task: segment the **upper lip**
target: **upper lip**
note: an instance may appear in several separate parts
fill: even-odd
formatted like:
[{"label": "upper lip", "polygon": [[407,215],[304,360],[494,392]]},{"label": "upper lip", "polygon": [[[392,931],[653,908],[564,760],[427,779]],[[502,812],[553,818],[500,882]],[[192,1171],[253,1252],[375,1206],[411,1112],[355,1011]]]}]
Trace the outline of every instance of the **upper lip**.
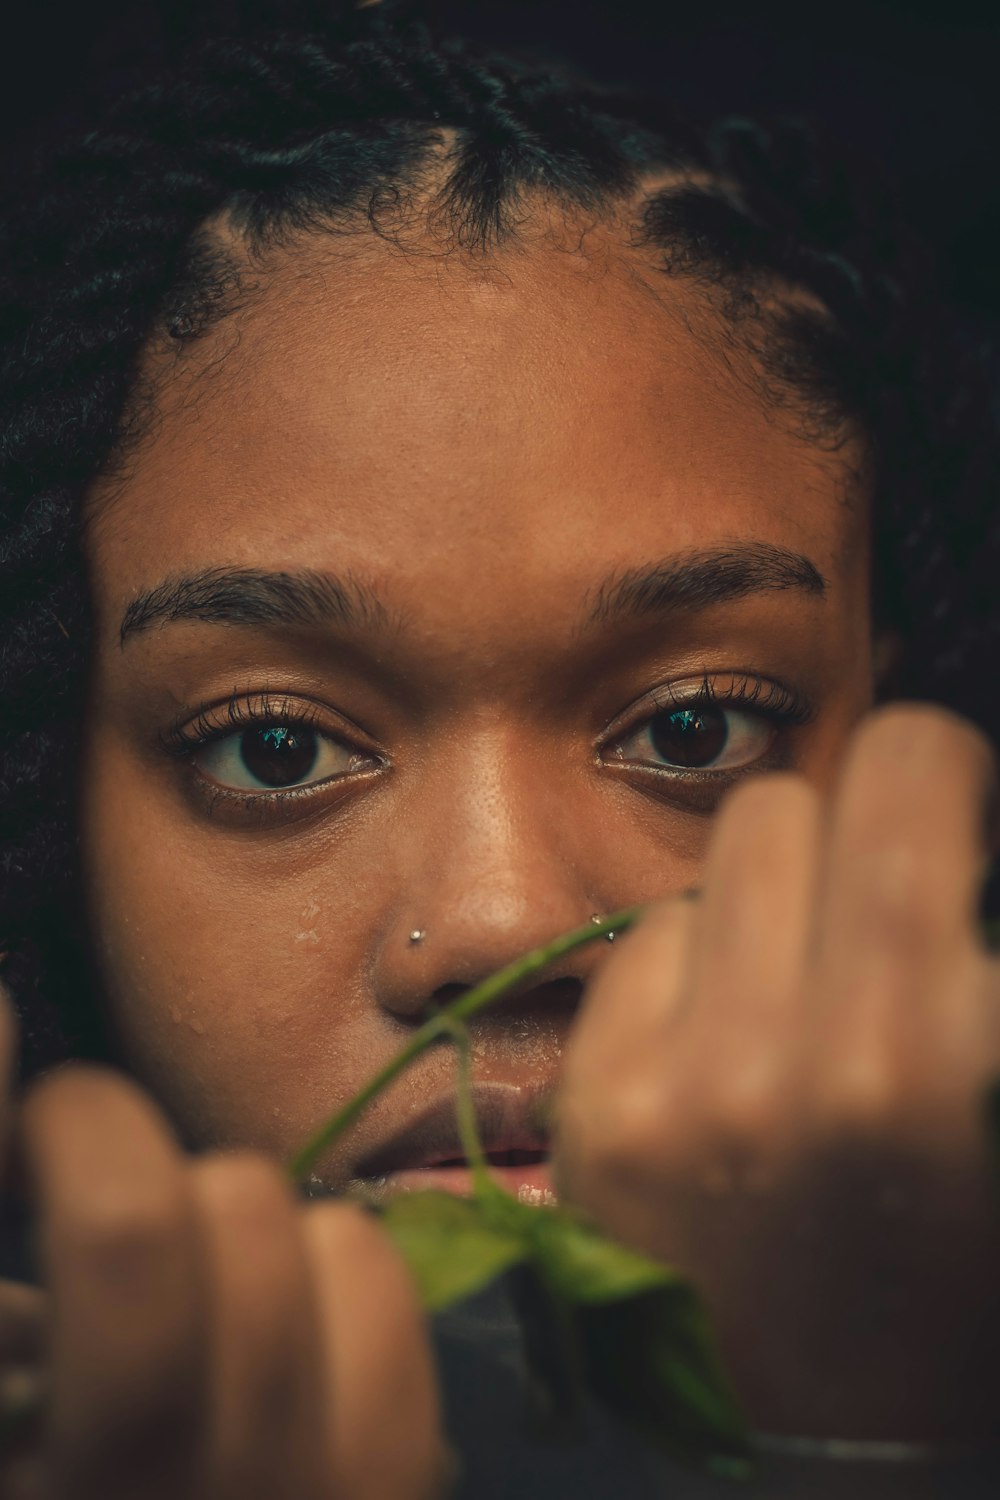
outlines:
[{"label": "upper lip", "polygon": [[[357,1163],[353,1176],[363,1179],[382,1177],[394,1172],[465,1159],[465,1151],[458,1132],[455,1094],[451,1092],[440,1098],[408,1125],[388,1136]],[[544,1119],[551,1089],[500,1083],[475,1083],[471,1091],[481,1143],[485,1153],[519,1150],[548,1151],[550,1135]]]}]

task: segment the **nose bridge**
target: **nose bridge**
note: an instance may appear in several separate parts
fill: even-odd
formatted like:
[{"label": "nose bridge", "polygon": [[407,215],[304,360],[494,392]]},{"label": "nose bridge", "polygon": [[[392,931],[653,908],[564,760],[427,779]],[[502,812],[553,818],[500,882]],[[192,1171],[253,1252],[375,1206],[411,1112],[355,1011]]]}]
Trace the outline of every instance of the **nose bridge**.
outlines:
[{"label": "nose bridge", "polygon": [[433,769],[431,787],[424,783],[425,812],[433,814],[435,826],[427,832],[423,878],[428,900],[447,900],[453,918],[496,925],[523,924],[529,913],[555,901],[567,881],[572,882],[574,863],[569,835],[556,810],[565,803],[560,793],[558,758],[547,753],[544,743],[527,743],[527,734],[512,726],[496,725],[480,730]]},{"label": "nose bridge", "polygon": [[587,919],[590,901],[578,862],[574,857],[572,825],[559,784],[558,758],[527,742],[512,725],[494,724],[454,736],[447,751],[413,779],[396,812],[408,827],[397,866],[398,895],[376,959],[376,985],[381,1003],[395,1012],[419,1007],[443,984],[472,983],[526,950]]}]

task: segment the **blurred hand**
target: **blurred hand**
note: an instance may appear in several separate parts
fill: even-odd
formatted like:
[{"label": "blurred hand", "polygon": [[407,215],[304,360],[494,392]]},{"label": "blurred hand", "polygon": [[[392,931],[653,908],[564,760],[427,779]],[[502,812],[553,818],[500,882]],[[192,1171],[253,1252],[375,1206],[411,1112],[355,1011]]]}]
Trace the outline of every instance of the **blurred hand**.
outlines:
[{"label": "blurred hand", "polygon": [[[36,1399],[39,1391],[39,1367],[42,1359],[45,1299],[37,1289],[10,1281],[0,1280],[0,1439],[4,1446],[0,1454],[0,1492],[6,1500],[20,1500],[37,1494],[37,1455],[21,1443],[3,1439],[4,1415]],[[10,1084],[14,1071],[16,1051],[16,1029],[14,1016],[0,984],[0,1184],[3,1180],[11,1120]]]},{"label": "blurred hand", "polygon": [[801,1435],[936,1441],[993,1439],[1000,1428],[1000,1194],[992,1177],[982,1110],[983,1089],[1000,1073],[1000,966],[978,940],[976,916],[985,858],[985,808],[994,780],[992,752],[976,730],[943,710],[902,705],[873,713],[856,732],[832,806],[795,775],[768,775],[737,788],[718,817],[700,897],[662,902],[616,949],[596,978],[569,1046],[558,1126],[555,1176],[560,1189],[621,1239],[687,1269],[708,1300],[732,1376],[757,1428]]},{"label": "blurred hand", "polygon": [[[436,1387],[424,1323],[405,1267],[373,1220],[342,1203],[298,1204],[276,1165],[247,1152],[193,1159],[183,1156],[156,1108],[135,1086],[108,1071],[73,1067],[51,1076],[30,1092],[19,1124],[24,1156],[38,1220],[48,1323],[43,1377],[48,1391],[47,1417],[36,1449],[11,1469],[4,1496],[36,1494],[43,1500],[354,1500],[428,1500],[442,1493],[445,1467]],[[39,1293],[7,1320],[8,1346],[39,1320]]]}]

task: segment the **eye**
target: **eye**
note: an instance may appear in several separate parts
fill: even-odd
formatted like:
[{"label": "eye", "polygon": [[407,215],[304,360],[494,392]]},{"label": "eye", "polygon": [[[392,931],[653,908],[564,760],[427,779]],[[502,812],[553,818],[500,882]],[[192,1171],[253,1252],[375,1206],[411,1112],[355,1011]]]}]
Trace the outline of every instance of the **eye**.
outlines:
[{"label": "eye", "polygon": [[294,723],[269,723],[256,725],[218,738],[203,746],[192,758],[200,770],[224,787],[245,792],[283,790],[311,785],[352,771],[368,763],[369,758],[308,726]]},{"label": "eye", "polygon": [[703,770],[728,770],[747,765],[767,754],[778,733],[777,725],[760,714],[717,703],[672,705],[658,712],[616,746],[615,758],[678,769]]}]

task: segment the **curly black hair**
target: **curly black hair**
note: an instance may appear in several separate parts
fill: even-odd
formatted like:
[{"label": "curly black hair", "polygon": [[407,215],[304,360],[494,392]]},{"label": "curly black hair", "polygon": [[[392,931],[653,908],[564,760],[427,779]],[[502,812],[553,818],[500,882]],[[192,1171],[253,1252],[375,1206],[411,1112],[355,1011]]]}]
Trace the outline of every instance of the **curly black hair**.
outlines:
[{"label": "curly black hair", "polygon": [[230,311],[244,293],[243,273],[210,226],[227,221],[252,259],[296,233],[351,229],[392,234],[428,179],[436,185],[426,209],[463,253],[482,256],[516,236],[531,194],[585,217],[628,213],[637,243],[649,247],[667,276],[684,278],[704,292],[725,335],[741,341],[761,393],[795,415],[812,441],[837,445],[848,428],[865,435],[875,478],[873,615],[905,643],[885,696],[919,697],[954,707],[1000,740],[1000,700],[993,686],[1000,542],[993,497],[994,438],[988,384],[973,340],[959,338],[935,303],[920,260],[888,221],[882,203],[799,126],[727,119],[705,128],[679,121],[665,102],[598,87],[570,72],[435,37],[425,24],[367,8],[291,30],[259,25],[209,40],[182,63],[115,104],[100,127],[47,153],[15,183],[0,243],[0,938],[5,978],[22,1016],[27,1074],[66,1054],[99,1055],[107,1049],[88,960],[76,854],[74,782],[91,634],[81,530],[85,491],[126,449],[142,422],[143,402],[135,398],[140,355],[151,339],[189,341]]}]

